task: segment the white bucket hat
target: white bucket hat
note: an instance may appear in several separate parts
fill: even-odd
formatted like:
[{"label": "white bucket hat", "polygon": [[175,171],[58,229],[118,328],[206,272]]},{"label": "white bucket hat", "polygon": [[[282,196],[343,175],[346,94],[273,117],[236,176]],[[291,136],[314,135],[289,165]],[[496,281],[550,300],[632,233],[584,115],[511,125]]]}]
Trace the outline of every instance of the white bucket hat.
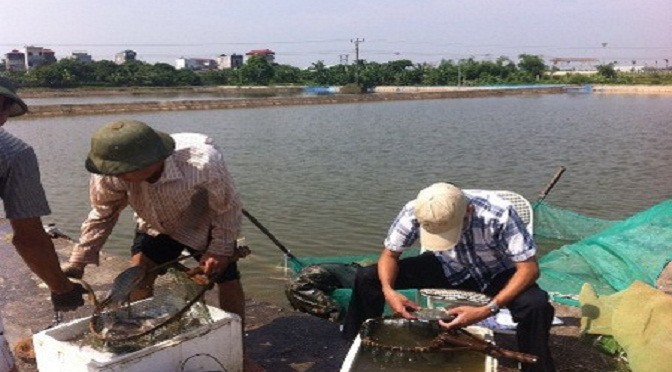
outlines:
[{"label": "white bucket hat", "polygon": [[444,251],[454,248],[460,239],[465,215],[469,204],[468,199],[460,189],[450,183],[435,183],[419,192],[415,202],[415,215],[420,225],[420,244],[423,249],[433,251]]}]

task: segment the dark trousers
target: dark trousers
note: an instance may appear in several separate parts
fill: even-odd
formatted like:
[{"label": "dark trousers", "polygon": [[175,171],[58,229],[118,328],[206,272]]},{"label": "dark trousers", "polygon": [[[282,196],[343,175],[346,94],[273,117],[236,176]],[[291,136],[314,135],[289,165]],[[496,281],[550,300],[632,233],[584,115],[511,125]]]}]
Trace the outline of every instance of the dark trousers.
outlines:
[{"label": "dark trousers", "polygon": [[[555,370],[549,347],[549,333],[554,315],[554,307],[548,302],[548,294],[535,284],[528,288],[507,305],[514,321],[518,323],[516,335],[519,351],[535,355],[539,358],[537,364],[523,364],[523,371],[543,371],[550,372]],[[429,252],[418,256],[406,258],[399,261],[399,270],[395,284],[395,289],[409,289],[432,288],[459,289],[480,292],[493,297],[505,286],[516,270],[510,270],[497,275],[485,291],[480,291],[475,281],[470,279],[457,286],[451,285],[445,277],[441,262],[430,252]],[[385,301],[377,271],[377,265],[358,269],[348,310],[343,325],[343,336],[351,340],[355,338],[361,325],[366,319],[380,317],[383,313]]]}]

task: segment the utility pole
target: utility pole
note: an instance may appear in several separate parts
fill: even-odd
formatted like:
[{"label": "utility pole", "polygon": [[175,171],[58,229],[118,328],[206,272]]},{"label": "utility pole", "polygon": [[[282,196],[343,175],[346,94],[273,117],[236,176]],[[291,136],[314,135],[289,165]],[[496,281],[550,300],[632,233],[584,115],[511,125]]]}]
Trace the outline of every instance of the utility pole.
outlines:
[{"label": "utility pole", "polygon": [[457,87],[460,87],[461,75],[461,67],[459,62],[458,61],[457,68]]},{"label": "utility pole", "polygon": [[348,64],[348,60],[349,56],[348,54],[343,54],[339,55],[339,63],[342,64]]},{"label": "utility pole", "polygon": [[351,39],[350,42],[355,44],[355,59],[354,63],[357,64],[359,63],[359,44],[365,41],[365,39],[364,38],[360,39],[361,38],[354,38],[356,39]]}]

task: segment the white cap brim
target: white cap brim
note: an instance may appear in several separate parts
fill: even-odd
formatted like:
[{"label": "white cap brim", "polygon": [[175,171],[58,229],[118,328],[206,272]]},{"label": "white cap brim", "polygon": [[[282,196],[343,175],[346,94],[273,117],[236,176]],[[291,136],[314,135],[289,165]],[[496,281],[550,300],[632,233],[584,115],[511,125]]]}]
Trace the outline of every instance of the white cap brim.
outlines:
[{"label": "white cap brim", "polygon": [[461,223],[459,226],[441,233],[431,233],[429,232],[421,226],[420,229],[420,245],[423,250],[434,251],[446,251],[454,248],[460,240],[463,225]]}]

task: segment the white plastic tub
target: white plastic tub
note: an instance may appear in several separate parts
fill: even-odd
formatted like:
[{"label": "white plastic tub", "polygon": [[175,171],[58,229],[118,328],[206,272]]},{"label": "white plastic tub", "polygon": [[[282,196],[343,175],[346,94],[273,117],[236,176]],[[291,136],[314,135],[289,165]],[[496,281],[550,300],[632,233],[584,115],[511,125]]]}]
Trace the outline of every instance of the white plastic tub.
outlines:
[{"label": "white plastic tub", "polygon": [[180,334],[173,338],[131,353],[117,354],[101,352],[87,346],[83,347],[68,341],[79,337],[88,328],[89,318],[78,319],[41,332],[32,336],[39,372],[50,372],[61,371],[66,372],[93,371],[144,372],[221,371],[223,366],[227,372],[243,372],[243,343],[240,317],[213,307],[207,306],[214,322]]},{"label": "white plastic tub", "polygon": [[[360,336],[358,335],[351,346],[341,367],[340,372],[361,372],[361,368],[357,368],[358,357],[359,357],[362,350],[362,345]],[[491,330],[483,327],[473,326],[465,328],[465,329],[475,335],[482,337],[486,340],[490,341],[494,341],[494,336]],[[498,363],[497,359],[489,356],[484,356],[483,372],[496,372],[498,367]],[[426,370],[429,368],[424,368],[418,364],[418,370]],[[435,369],[441,366],[435,366],[432,370],[446,370],[444,369]],[[395,370],[395,366],[391,365],[389,370]],[[406,368],[403,370],[415,370],[415,368]]]}]

